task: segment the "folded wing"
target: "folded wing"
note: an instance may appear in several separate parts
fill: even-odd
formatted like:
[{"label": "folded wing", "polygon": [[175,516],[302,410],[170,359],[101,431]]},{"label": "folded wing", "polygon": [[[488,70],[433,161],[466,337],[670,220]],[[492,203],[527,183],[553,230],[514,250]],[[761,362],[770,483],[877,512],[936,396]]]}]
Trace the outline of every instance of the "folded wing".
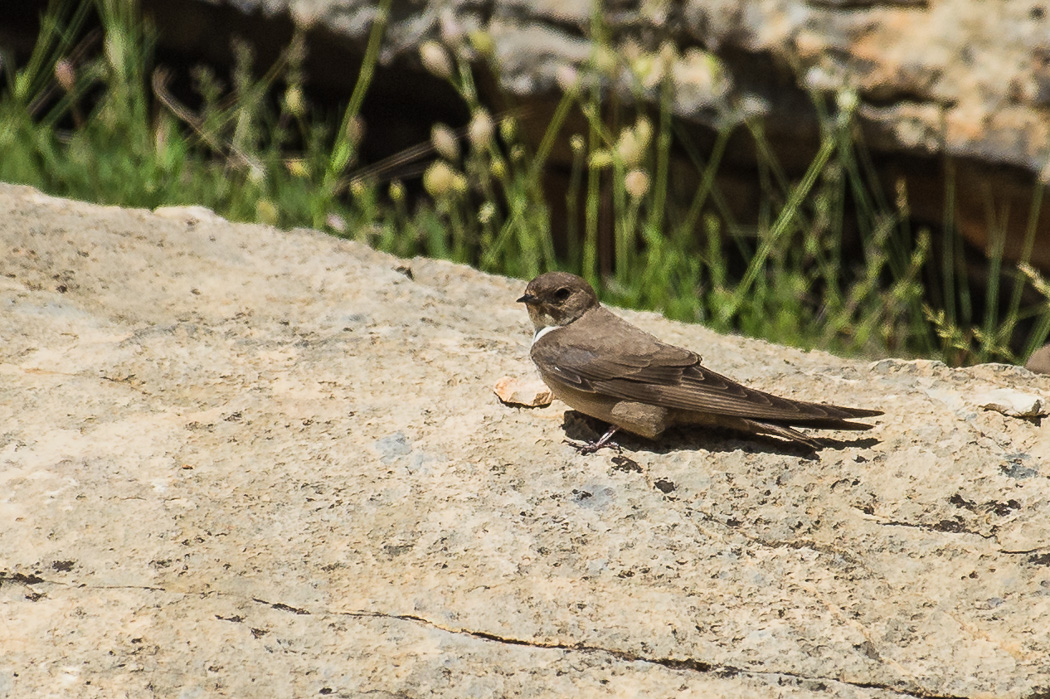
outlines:
[{"label": "folded wing", "polygon": [[[538,360],[564,382],[580,390],[676,409],[816,426],[853,418],[880,415],[881,411],[849,408],[789,400],[746,387],[702,366],[700,356],[688,350],[663,343],[600,307],[575,322],[585,326],[577,328],[572,337],[580,340],[569,345],[541,340],[534,345],[532,351]],[[579,332],[600,324],[593,332]]]}]

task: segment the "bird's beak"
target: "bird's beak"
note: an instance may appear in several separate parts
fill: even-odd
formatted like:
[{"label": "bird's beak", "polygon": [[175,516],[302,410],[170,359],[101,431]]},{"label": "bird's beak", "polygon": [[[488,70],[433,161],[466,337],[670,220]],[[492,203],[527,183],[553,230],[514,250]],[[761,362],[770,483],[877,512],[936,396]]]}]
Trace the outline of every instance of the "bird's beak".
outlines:
[{"label": "bird's beak", "polygon": [[539,298],[529,293],[525,293],[524,295],[517,300],[517,302],[522,303],[529,305],[534,305],[539,303]]}]

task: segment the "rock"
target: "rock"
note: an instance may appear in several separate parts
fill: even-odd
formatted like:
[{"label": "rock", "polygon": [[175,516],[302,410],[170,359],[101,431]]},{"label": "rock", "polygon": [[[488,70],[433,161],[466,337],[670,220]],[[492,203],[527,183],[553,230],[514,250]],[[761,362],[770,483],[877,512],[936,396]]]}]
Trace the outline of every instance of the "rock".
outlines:
[{"label": "rock", "polygon": [[1050,343],[1037,350],[1030,356],[1025,366],[1029,371],[1046,374],[1050,374]]},{"label": "rock", "polygon": [[495,383],[494,391],[503,403],[510,405],[515,405],[527,407],[545,407],[553,401],[553,394],[543,381],[537,377],[527,379],[504,376]]},{"label": "rock", "polygon": [[827,446],[812,460],[776,442],[721,432],[676,433],[656,444],[624,437],[622,454],[579,455],[565,440],[564,405],[522,411],[502,405],[490,392],[498,377],[529,373],[530,324],[516,300],[525,284],[440,261],[398,259],[322,234],[202,219],[194,226],[147,212],[54,199],[25,188],[0,185],[0,603],[3,609],[0,695],[12,697],[210,694],[295,696],[572,695],[815,697],[1035,696],[1050,684],[1050,479],[1045,478],[1048,427],[940,399],[988,387],[1048,395],[1050,377],[984,367],[956,369],[922,363],[870,364],[734,337],[640,313],[623,314],[663,339],[697,349],[714,370],[790,397],[883,408],[870,433],[829,433]]},{"label": "rock", "polygon": [[1044,402],[1042,398],[1033,394],[1006,388],[999,388],[981,392],[974,396],[973,403],[979,407],[988,410],[993,410],[1012,417],[1020,417],[1031,418],[1045,416]]},{"label": "rock", "polygon": [[162,206],[154,209],[153,213],[158,216],[182,221],[188,225],[195,225],[203,221],[209,222],[213,222],[225,220],[209,208],[202,206],[192,205],[194,206]]},{"label": "rock", "polygon": [[946,365],[940,360],[919,359],[907,360],[892,358],[886,358],[872,363],[869,367],[871,371],[882,374],[889,373],[900,373],[924,376],[933,376],[949,372]]}]

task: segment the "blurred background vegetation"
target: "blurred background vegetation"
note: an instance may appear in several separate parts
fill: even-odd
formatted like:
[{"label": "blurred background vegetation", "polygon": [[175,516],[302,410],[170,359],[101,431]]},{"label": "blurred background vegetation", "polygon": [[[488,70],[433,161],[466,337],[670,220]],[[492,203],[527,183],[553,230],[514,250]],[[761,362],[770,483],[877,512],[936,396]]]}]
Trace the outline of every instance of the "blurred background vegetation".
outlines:
[{"label": "blurred background vegetation", "polygon": [[[790,179],[766,140],[761,119],[729,119],[711,144],[697,144],[671,115],[673,45],[629,63],[607,45],[601,12],[595,11],[590,33],[594,49],[586,67],[561,72],[553,117],[537,127],[530,109],[518,109],[507,95],[498,109],[482,102],[476,83],[479,59],[487,72],[498,74],[489,38],[480,32],[459,38],[469,50],[430,41],[420,47],[421,64],[455,92],[467,117],[461,125],[434,124],[430,140],[371,163],[362,157],[370,128],[360,113],[374,81],[390,0],[380,1],[354,91],[337,102],[314,98],[303,70],[307,42],[297,35],[274,64],[257,73],[251,45],[237,42],[233,69],[226,76],[203,64],[177,74],[156,62],[155,29],[142,19],[134,1],[52,2],[29,56],[1,55],[4,82],[0,90],[0,180],[34,186],[52,194],[135,208],[199,203],[232,220],[315,227],[402,256],[434,256],[525,279],[554,268],[580,273],[594,283],[606,301],[805,348],[817,347],[848,355],[932,357],[956,365],[990,361],[1021,362],[1050,336],[1050,285],[1026,262],[1035,239],[1041,188],[1036,189],[1022,260],[1004,263],[997,221],[989,221],[990,254],[975,267],[962,248],[949,211],[937,230],[911,226],[907,187],[884,192],[854,120],[857,96],[845,90],[830,102],[816,92],[810,96],[820,120],[820,143],[804,176]],[[754,225],[736,221],[716,180],[729,138],[748,138],[757,156],[761,190]],[[656,107],[611,96],[605,86],[612,71],[636,76],[638,95],[655,87],[660,98]],[[552,191],[543,178],[556,148],[569,167],[565,186]],[[696,182],[686,199],[670,195],[676,181]]]}]

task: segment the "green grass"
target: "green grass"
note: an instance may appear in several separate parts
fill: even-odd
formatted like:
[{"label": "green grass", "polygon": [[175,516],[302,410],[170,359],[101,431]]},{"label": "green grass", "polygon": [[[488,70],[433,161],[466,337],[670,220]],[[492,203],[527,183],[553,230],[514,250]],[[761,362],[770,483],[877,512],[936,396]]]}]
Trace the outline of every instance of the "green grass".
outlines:
[{"label": "green grass", "polygon": [[[203,67],[191,72],[197,99],[192,110],[168,91],[169,74],[154,65],[154,36],[129,1],[99,0],[90,3],[55,2],[44,18],[34,52],[22,66],[3,56],[5,84],[0,90],[0,180],[33,185],[53,194],[125,206],[202,204],[231,219],[320,228],[402,256],[421,254],[469,263],[482,269],[527,279],[555,267],[583,274],[613,303],[658,310],[671,317],[803,347],[819,347],[847,355],[939,357],[952,364],[1022,360],[1050,336],[1050,286],[1032,267],[1002,260],[1005,222],[989,216],[991,247],[983,298],[974,298],[951,213],[937,231],[911,228],[907,192],[902,183],[890,197],[884,192],[853,120],[857,96],[843,92],[832,105],[812,94],[821,125],[820,144],[804,176],[793,181],[776,159],[759,120],[728,120],[709,151],[701,151],[671,114],[675,85],[665,76],[678,55],[673,47],[628,61],[608,48],[608,32],[597,10],[590,30],[596,48],[589,66],[561,77],[563,96],[538,143],[521,138],[526,111],[493,115],[479,102],[471,65],[491,58],[491,40],[483,34],[468,35],[459,46],[424,45],[423,65],[454,87],[473,117],[461,131],[437,127],[433,141],[366,168],[358,160],[362,106],[372,78],[391,0],[378,3],[364,63],[346,109],[333,115],[311,104],[303,77],[304,44],[299,36],[264,76],[251,75],[251,48],[235,45],[236,64],[226,81]],[[735,222],[717,181],[728,139],[746,134],[758,155],[758,226]],[[571,168],[566,199],[568,241],[558,255],[541,180],[557,143],[571,143]],[[683,154],[697,187],[686,202],[672,194],[672,181],[683,178],[672,154]],[[635,100],[612,98],[602,87],[612,73],[633,76]],[[600,225],[612,225],[611,265],[601,267]],[[410,202],[403,178],[421,177],[427,196]],[[1027,238],[1031,250],[1041,198],[1037,187]],[[567,132],[573,114],[583,116],[583,132]],[[101,20],[102,32],[85,31],[92,12]],[[708,57],[712,83],[721,79],[718,61]],[[954,190],[949,177],[944,207],[950,213]],[[659,106],[647,113],[634,106],[644,100]]]}]

